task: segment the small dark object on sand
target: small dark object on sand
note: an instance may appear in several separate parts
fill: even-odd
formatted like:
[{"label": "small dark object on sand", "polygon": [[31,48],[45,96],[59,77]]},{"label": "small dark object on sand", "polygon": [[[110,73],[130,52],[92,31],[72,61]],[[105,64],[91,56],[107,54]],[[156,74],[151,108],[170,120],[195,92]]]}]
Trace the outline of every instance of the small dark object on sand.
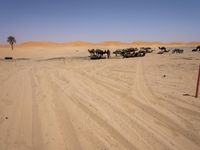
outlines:
[{"label": "small dark object on sand", "polygon": [[166,75],[163,75],[163,77],[166,77]]},{"label": "small dark object on sand", "polygon": [[165,51],[160,51],[156,54],[163,54],[164,52]]},{"label": "small dark object on sand", "polygon": [[8,117],[5,117],[5,119],[8,119]]},{"label": "small dark object on sand", "polygon": [[5,57],[4,59],[8,60],[9,59],[10,60],[14,58],[11,57]]},{"label": "small dark object on sand", "polygon": [[190,94],[183,94],[183,96],[190,96]]}]

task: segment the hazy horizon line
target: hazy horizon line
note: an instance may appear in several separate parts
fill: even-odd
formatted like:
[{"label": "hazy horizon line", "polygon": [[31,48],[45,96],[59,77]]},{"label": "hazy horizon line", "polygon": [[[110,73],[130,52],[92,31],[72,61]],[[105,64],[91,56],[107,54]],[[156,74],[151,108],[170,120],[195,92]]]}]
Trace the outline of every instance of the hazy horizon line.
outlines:
[{"label": "hazy horizon line", "polygon": [[[39,41],[38,39],[38,41],[34,40],[26,40],[28,41],[21,42],[17,43],[19,42],[16,42],[16,45],[18,45],[30,43],[50,43],[65,44],[70,43],[81,42],[85,43],[98,44],[109,42],[113,42],[126,44],[130,44],[139,42],[150,43],[162,43],[166,44],[175,43],[199,43],[200,41],[195,41],[197,40],[193,41],[151,41],[141,40],[137,40],[133,41],[135,40],[129,42],[125,41],[113,40],[109,40],[94,42],[93,41],[81,40],[65,41],[66,42],[51,41],[47,41],[43,40]],[[9,45],[9,43],[0,43],[0,45]]]}]

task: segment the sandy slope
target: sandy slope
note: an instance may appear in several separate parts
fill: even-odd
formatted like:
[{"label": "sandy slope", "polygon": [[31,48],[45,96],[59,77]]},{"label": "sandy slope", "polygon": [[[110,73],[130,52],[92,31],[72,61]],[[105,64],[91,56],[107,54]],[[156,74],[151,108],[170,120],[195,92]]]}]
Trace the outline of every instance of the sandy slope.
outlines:
[{"label": "sandy slope", "polygon": [[[92,150],[96,149],[103,150],[113,149],[146,150],[200,150],[200,98],[197,99],[193,98],[198,65],[200,61],[200,54],[188,52],[182,55],[163,55],[151,54],[141,58],[122,59],[118,58],[91,61],[86,58],[62,58],[46,59],[35,56],[35,52],[31,52],[34,59],[26,60],[19,60],[11,62],[0,61],[0,150],[77,150],[81,149],[86,150]],[[74,56],[86,56],[85,47]],[[58,56],[68,55],[75,52],[73,51],[64,53],[64,49]],[[50,50],[48,56],[55,56],[56,51]],[[19,52],[15,54],[20,57],[27,56],[28,54],[23,54]],[[188,94],[191,96],[183,96],[183,94]],[[166,77],[162,77],[165,73]]]},{"label": "sandy slope", "polygon": [[[107,41],[95,43],[84,41],[77,41],[60,43],[56,42],[51,42],[33,41],[30,41],[22,43],[18,43],[14,46],[19,48],[36,47],[49,47],[47,48],[55,47],[53,48],[60,47],[87,47],[104,46],[131,46],[135,47],[144,46],[154,46],[159,47],[157,46],[177,47],[188,47],[192,46],[196,47],[196,46],[200,45],[200,42],[165,42],[153,41],[149,42],[141,41],[129,42],[111,41]],[[5,44],[1,45],[0,43],[0,48],[9,48],[10,46],[9,44]]]}]

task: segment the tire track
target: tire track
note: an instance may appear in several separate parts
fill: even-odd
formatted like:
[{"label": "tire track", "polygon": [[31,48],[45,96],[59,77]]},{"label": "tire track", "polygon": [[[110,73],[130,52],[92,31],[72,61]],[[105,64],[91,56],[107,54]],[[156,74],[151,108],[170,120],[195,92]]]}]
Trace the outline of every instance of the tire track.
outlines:
[{"label": "tire track", "polygon": [[[161,125],[172,130],[172,131],[182,135],[183,136],[187,139],[191,141],[192,142],[194,142],[197,147],[200,147],[200,142],[199,144],[200,138],[196,133],[183,128],[173,120],[172,119],[172,118],[167,117],[167,114],[165,117],[157,112],[155,111],[153,111],[160,120],[159,122],[160,124]],[[142,71],[142,65],[140,61],[137,68],[138,72],[136,77],[137,89],[138,89],[137,92],[140,97],[144,99],[148,102],[149,101],[153,101],[155,99],[159,99],[159,97],[154,97],[154,96],[150,91],[149,93],[149,89],[146,85],[144,77],[143,77],[144,75]],[[172,114],[180,119],[184,119],[180,117],[176,113],[166,110],[169,111],[165,113],[172,113]],[[142,93],[141,92],[141,91],[145,91],[145,95]],[[186,123],[190,124],[189,122]],[[186,121],[185,118],[184,121]],[[164,112],[163,110],[162,113]],[[151,110],[153,110],[152,108]],[[176,120],[177,122],[177,119]],[[192,125],[191,126],[192,128]]]},{"label": "tire track", "polygon": [[[87,106],[80,102],[81,98],[76,95],[72,95],[74,96],[67,95],[73,102],[87,114],[91,117],[93,121],[94,121],[100,125],[102,127],[116,140],[125,147],[126,147],[126,149],[134,150],[138,149],[133,145],[115,129],[103,119],[95,114],[95,113],[90,110]],[[65,88],[61,89],[62,93],[65,93],[65,89],[63,89]],[[57,85],[58,88],[62,88],[58,86],[61,84],[63,83],[61,83]],[[54,84],[56,84],[55,82]]]},{"label": "tire track", "polygon": [[[115,114],[120,111],[122,113],[118,114],[121,118],[125,118],[127,119],[123,121],[125,122],[129,122],[134,127],[131,129],[137,128],[134,130],[138,130],[140,131],[139,135],[136,131],[135,134],[141,138],[139,139],[142,139],[141,136],[145,137],[146,134],[146,137],[151,137],[152,140],[152,138],[159,143],[159,141],[156,137],[151,134],[154,133],[150,131],[150,132],[147,130],[148,126],[144,127],[145,126],[141,124],[143,124],[146,122],[142,122],[138,120],[136,120],[132,118],[130,120],[130,115],[128,118],[127,112],[123,112],[123,110],[115,108],[116,106],[112,104],[109,104],[109,106],[111,110],[116,110],[111,114]],[[85,102],[84,99],[89,99],[85,97],[84,98],[83,100],[81,97],[81,92],[77,99],[80,99],[81,103],[81,104],[88,108],[90,110],[88,107],[89,106],[85,106],[86,105],[82,103]],[[85,89],[80,89],[80,91],[84,91],[86,89],[90,90],[87,88],[88,87],[93,87],[93,85],[87,84],[87,86],[87,87],[86,87],[82,87]],[[96,97],[99,95],[93,95],[92,89],[91,91],[85,93],[88,93],[87,95],[91,95],[91,97]],[[85,81],[86,83],[93,83],[90,81],[96,82],[92,79],[91,80],[91,81],[86,80],[85,78],[84,80],[81,81]],[[145,142],[146,141],[150,142],[148,138],[145,138],[145,139],[144,144],[145,143],[151,147],[147,142]],[[162,145],[165,145],[163,148],[168,146],[166,146],[162,141]],[[80,82],[77,82],[80,88]],[[101,97],[99,98],[102,100],[105,98]],[[59,83],[63,85],[65,84],[63,83]],[[98,88],[98,86],[95,87]],[[72,96],[75,97],[75,95]],[[78,78],[80,77],[75,77]],[[103,107],[105,106],[100,106]],[[160,146],[162,147],[161,144]],[[103,86],[102,88],[104,88]],[[106,104],[108,104],[107,102]],[[139,125],[138,123],[139,121]],[[152,149],[154,149],[153,147]],[[105,103],[105,100],[104,101]],[[125,123],[124,124],[125,126]]]}]

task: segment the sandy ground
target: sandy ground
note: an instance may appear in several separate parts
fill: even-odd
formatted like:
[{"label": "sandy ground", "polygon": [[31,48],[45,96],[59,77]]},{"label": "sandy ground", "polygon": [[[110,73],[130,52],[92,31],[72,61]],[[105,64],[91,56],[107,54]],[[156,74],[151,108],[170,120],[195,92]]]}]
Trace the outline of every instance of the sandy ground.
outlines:
[{"label": "sandy ground", "polygon": [[14,61],[0,61],[0,150],[110,150],[200,150],[200,98],[194,98],[197,75],[198,65],[200,61],[200,53],[192,53],[189,48],[184,54],[178,55],[164,54],[166,55],[149,54],[144,57],[123,59],[113,56],[113,59],[95,60],[88,60],[87,46],[83,48],[79,47],[73,48],[67,48],[47,49],[43,48],[31,49],[16,49],[12,52],[7,49],[0,49],[0,57],[13,56],[18,59]]}]

